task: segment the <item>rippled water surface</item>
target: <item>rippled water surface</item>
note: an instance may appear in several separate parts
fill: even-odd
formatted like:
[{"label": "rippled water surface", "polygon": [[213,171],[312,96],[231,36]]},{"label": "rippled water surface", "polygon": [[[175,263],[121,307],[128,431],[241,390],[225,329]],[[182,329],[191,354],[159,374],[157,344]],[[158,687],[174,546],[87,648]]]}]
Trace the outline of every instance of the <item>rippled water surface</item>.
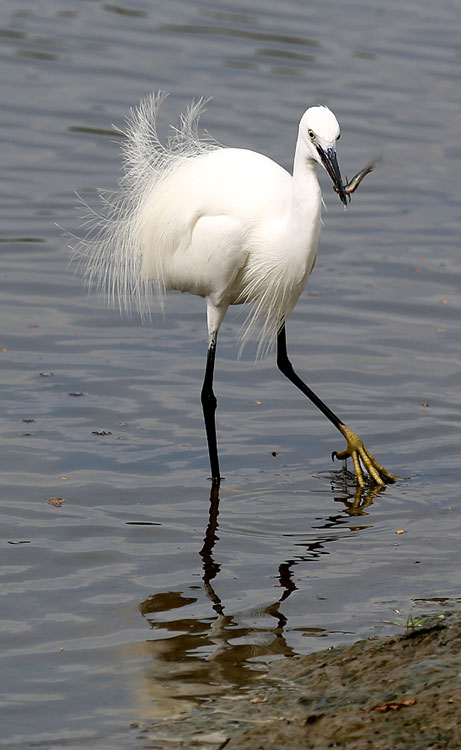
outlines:
[{"label": "rippled water surface", "polygon": [[[460,602],[461,285],[459,183],[461,113],[459,79],[461,59],[459,7],[453,2],[284,2],[171,0],[167,3],[36,0],[4,0],[0,7],[1,67],[1,385],[2,393],[0,627],[1,745],[9,748],[56,747],[111,749],[144,746],[132,725],[187,712],[196,700],[247,688],[270,660],[397,630],[410,614]],[[240,311],[230,311],[220,333],[216,377],[220,454],[225,479],[219,501],[209,499],[208,462],[199,398],[206,351],[205,307],[202,299],[172,293],[165,316],[151,325],[122,318],[84,290],[81,279],[68,264],[68,241],[59,227],[77,228],[75,191],[95,206],[98,187],[114,189],[120,174],[119,141],[112,128],[143,95],[159,87],[172,92],[161,113],[164,132],[190,97],[213,97],[201,124],[221,142],[262,151],[290,169],[298,119],[308,104],[328,103],[341,121],[340,163],[349,177],[378,154],[384,158],[344,212],[325,175],[320,175],[327,207],[320,259],[287,328],[290,352],[299,372],[401,480],[381,493],[354,497],[354,486],[330,461],[331,452],[343,447],[341,435],[276,370],[272,356],[255,364],[253,345],[236,361]]]}]

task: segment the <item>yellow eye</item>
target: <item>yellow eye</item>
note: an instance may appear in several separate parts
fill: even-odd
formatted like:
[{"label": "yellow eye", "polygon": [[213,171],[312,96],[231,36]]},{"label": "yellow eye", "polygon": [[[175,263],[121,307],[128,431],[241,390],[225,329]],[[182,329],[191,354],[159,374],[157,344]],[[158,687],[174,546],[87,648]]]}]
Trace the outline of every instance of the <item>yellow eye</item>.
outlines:
[{"label": "yellow eye", "polygon": [[311,140],[314,141],[316,137],[316,136],[313,130],[311,129],[308,130],[308,135]]}]

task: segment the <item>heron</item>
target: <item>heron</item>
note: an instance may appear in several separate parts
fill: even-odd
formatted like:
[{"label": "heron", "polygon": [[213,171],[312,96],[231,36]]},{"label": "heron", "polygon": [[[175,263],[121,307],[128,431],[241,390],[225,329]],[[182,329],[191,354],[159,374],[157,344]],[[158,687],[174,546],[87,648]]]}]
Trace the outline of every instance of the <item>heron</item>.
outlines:
[{"label": "heron", "polygon": [[358,486],[363,487],[366,481],[380,487],[396,479],[377,461],[359,437],[322,401],[294,370],[287,352],[286,323],[314,267],[320,240],[322,197],[316,169],[324,166],[344,207],[361,178],[344,185],[335,149],[341,130],[333,112],[327,106],[310,106],[299,121],[292,174],[263,154],[251,150],[223,146],[197,127],[207,100],[192,101],[164,143],[160,140],[157,128],[157,114],[166,94],[158,91],[144,98],[129,114],[122,147],[124,170],[117,193],[102,194],[103,210],[94,215],[78,249],[87,283],[101,289],[124,310],[134,304],[142,315],[156,305],[161,308],[165,291],[176,290],[201,296],[206,302],[208,345],[201,399],[208,447],[212,486],[219,487],[221,480],[215,418],[217,403],[213,384],[218,331],[230,305],[249,305],[249,312],[241,331],[241,345],[256,331],[260,351],[275,345],[277,367],[327,418],[345,438],[346,447],[331,454],[339,460],[352,459]]}]

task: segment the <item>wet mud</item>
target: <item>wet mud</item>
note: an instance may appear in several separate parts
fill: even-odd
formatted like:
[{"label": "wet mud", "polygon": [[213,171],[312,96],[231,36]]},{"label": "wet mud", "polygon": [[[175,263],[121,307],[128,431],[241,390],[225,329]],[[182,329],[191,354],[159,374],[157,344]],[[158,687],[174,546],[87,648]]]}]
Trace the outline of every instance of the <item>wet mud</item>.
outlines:
[{"label": "wet mud", "polygon": [[426,750],[459,749],[461,745],[461,685],[460,678],[461,612],[430,615],[410,623],[401,636],[364,639],[348,647],[336,647],[310,655],[277,661],[261,679],[261,686],[241,696],[229,695],[201,705],[191,714],[173,722],[164,721],[154,726],[132,726],[143,739],[145,748],[166,748],[174,741],[176,748],[201,747],[231,750],[262,750],[268,748],[310,749],[339,748],[366,750]]}]

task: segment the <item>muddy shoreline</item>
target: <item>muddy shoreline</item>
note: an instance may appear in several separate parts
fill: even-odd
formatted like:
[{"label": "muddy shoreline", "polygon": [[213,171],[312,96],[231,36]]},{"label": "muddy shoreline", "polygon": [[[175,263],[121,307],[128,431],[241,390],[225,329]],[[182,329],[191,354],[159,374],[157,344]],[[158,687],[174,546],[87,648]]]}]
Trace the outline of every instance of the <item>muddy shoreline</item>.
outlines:
[{"label": "muddy shoreline", "polygon": [[306,656],[280,660],[274,663],[261,678],[261,685],[240,696],[221,697],[200,705],[189,715],[173,721],[133,725],[133,730],[146,748],[161,749],[173,746],[183,748],[209,748],[215,750],[262,750],[268,748],[298,750],[332,748],[387,750],[458,750],[461,746],[461,612],[444,612],[430,615],[410,624],[402,635],[364,639],[348,647],[337,647]]}]

